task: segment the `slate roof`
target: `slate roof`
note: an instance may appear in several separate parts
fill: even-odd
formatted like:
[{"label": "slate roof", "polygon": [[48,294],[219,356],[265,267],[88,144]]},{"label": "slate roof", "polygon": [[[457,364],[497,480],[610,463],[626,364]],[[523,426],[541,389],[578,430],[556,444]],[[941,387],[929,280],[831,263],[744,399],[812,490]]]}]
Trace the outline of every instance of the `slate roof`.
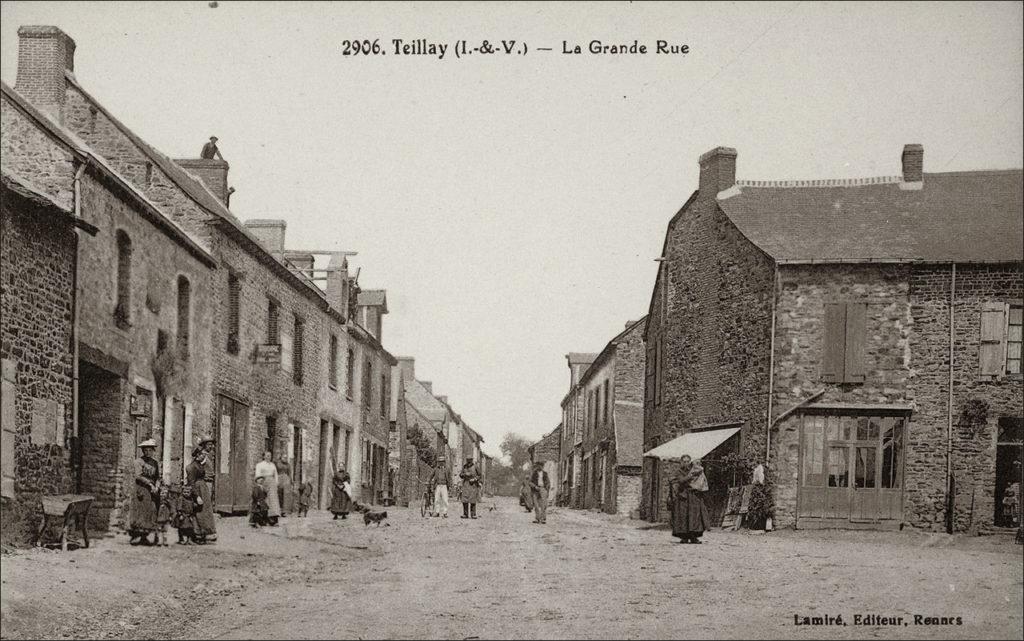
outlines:
[{"label": "slate roof", "polygon": [[719,206],[747,238],[778,262],[878,261],[897,260],[945,262],[1004,262],[1024,260],[1024,215],[1022,211],[1022,182],[1024,171],[1015,169],[924,174],[922,189],[902,189],[898,178],[852,181],[796,181],[790,182],[738,181],[736,187],[719,194]]},{"label": "slate roof", "polygon": [[643,405],[634,405],[616,402],[614,408],[614,420],[617,466],[641,466],[643,457],[642,447],[643,433]]}]

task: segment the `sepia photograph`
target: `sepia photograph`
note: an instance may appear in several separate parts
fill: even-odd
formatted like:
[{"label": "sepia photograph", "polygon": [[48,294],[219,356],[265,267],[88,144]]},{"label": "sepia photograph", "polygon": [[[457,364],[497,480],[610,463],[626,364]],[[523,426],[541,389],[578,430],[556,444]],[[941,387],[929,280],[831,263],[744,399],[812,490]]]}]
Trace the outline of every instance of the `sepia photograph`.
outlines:
[{"label": "sepia photograph", "polygon": [[1024,639],[1024,466],[1024,2],[574,2],[0,1],[0,401],[0,639]]}]

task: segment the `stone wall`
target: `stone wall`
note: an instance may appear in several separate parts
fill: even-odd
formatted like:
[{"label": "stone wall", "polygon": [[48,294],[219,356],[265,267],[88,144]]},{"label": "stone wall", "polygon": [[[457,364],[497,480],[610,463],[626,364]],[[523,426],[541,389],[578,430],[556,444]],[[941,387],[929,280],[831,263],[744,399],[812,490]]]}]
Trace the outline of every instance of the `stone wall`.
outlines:
[{"label": "stone wall", "polygon": [[[953,468],[955,483],[955,529],[960,530],[991,525],[994,517],[995,464],[997,425],[999,417],[1020,417],[1024,411],[1024,389],[1020,375],[984,380],[980,375],[979,351],[981,309],[985,303],[1020,301],[1024,296],[1024,270],[1018,265],[957,265],[954,319]],[[911,366],[914,372],[909,391],[917,406],[911,421],[910,441],[906,469],[905,519],[913,525],[934,530],[943,529],[945,521],[946,438],[948,419],[950,266],[916,266],[910,276],[910,295],[914,323]],[[966,403],[974,398],[988,403],[988,423],[976,431],[960,424],[960,415]]]},{"label": "stone wall", "polygon": [[[643,449],[647,450],[699,425],[737,421],[745,424],[741,446],[744,452],[764,454],[770,348],[771,306],[774,293],[774,266],[771,260],[744,237],[718,207],[714,193],[701,193],[671,221],[667,234],[663,275],[652,299],[649,328],[644,339],[649,346],[660,336],[663,341],[663,385],[661,402],[646,404]],[[667,287],[666,314],[662,315],[661,287]],[[648,497],[650,478],[644,482],[644,495]]]},{"label": "stone wall", "polygon": [[642,483],[642,476],[638,472],[627,474],[620,471],[614,474],[614,484],[615,490],[614,503],[614,512],[625,515],[632,515],[640,510]]},{"label": "stone wall", "polygon": [[0,357],[3,367],[3,450],[5,474],[13,461],[14,488],[4,487],[5,497],[12,488],[18,503],[3,505],[4,520],[17,516],[7,511],[35,510],[39,495],[63,493],[73,490],[70,455],[73,433],[73,365],[72,340],[76,236],[69,222],[51,208],[27,199],[4,188],[0,221],[0,297],[2,304],[0,311]]},{"label": "stone wall", "polygon": [[[775,374],[773,384],[773,416],[778,417],[819,392],[815,403],[905,404],[909,401],[908,386],[912,377],[910,336],[914,324],[909,297],[909,267],[902,265],[813,265],[780,267],[775,340]],[[832,302],[857,302],[866,304],[864,355],[865,381],[856,383],[829,383],[822,381],[822,363],[825,346],[825,305]],[[796,512],[800,416],[796,413],[774,427],[771,464],[776,474],[776,523],[781,527],[793,524]]]}]

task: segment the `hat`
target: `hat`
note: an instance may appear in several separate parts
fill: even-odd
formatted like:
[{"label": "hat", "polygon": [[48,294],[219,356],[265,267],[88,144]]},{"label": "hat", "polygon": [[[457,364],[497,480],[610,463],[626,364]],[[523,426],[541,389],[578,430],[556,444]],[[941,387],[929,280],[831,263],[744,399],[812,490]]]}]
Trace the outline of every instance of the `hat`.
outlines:
[{"label": "hat", "polygon": [[197,445],[202,446],[208,443],[215,443],[216,439],[212,437],[208,436],[207,436],[200,439]]},{"label": "hat", "polygon": [[472,457],[466,457],[466,462],[469,463],[474,461],[474,458]]},{"label": "hat", "polygon": [[143,441],[144,442],[139,443],[138,448],[145,448],[149,447],[156,448],[157,444],[155,440],[151,438]]},{"label": "hat", "polygon": [[205,451],[202,446],[203,445],[198,445],[193,448],[191,455],[194,458],[201,454],[205,453]]},{"label": "hat", "polygon": [[210,140],[212,141],[216,141],[218,140],[217,136],[210,136]]}]

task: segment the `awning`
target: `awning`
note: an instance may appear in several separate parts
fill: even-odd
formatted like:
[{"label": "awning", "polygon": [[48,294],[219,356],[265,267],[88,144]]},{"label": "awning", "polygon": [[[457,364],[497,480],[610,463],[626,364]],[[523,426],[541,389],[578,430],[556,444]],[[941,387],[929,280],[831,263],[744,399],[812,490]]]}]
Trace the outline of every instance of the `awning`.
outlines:
[{"label": "awning", "polygon": [[694,459],[700,459],[740,431],[740,427],[687,433],[654,448],[643,455],[647,457],[652,457],[664,460],[675,460],[684,455],[688,455]]}]

